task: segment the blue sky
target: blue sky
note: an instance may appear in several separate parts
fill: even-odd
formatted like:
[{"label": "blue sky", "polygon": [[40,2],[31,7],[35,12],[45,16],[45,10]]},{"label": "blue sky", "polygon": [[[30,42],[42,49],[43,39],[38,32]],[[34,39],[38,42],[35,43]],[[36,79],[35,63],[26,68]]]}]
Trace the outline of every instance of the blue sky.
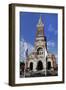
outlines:
[{"label": "blue sky", "polygon": [[34,43],[35,37],[36,36],[37,28],[36,26],[41,15],[42,19],[42,21],[44,24],[44,32],[47,39],[47,43],[48,51],[57,55],[58,47],[58,40],[57,42],[58,38],[58,16],[55,12],[54,14],[52,13],[41,13],[27,12],[20,12],[20,40],[21,42],[23,38],[25,41],[26,42],[32,45],[33,47]]}]

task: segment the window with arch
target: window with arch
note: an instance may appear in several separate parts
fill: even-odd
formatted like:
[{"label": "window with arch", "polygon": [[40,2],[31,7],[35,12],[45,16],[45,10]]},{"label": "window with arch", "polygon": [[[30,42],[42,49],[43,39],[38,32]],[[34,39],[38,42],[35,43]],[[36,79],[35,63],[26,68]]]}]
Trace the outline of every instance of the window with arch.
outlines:
[{"label": "window with arch", "polygon": [[37,50],[37,55],[39,55],[43,54],[43,48],[39,47]]},{"label": "window with arch", "polygon": [[50,70],[51,68],[51,62],[49,60],[47,63],[47,69]]},{"label": "window with arch", "polygon": [[33,70],[33,62],[30,62],[30,70]]}]

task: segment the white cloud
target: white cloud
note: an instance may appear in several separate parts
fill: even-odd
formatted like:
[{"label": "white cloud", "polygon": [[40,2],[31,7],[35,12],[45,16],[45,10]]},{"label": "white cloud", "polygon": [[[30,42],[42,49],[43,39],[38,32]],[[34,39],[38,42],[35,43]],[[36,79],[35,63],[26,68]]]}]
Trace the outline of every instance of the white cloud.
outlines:
[{"label": "white cloud", "polygon": [[55,43],[52,41],[48,41],[47,44],[48,47],[55,47]]},{"label": "white cloud", "polygon": [[55,35],[57,35],[58,31],[57,33],[57,29],[56,31],[55,28],[51,25],[53,24],[49,24],[48,29],[49,32],[54,32]]},{"label": "white cloud", "polygon": [[28,54],[30,54],[32,52],[33,48],[33,46],[29,43],[28,43],[22,38],[20,42],[20,61],[21,61],[25,60],[26,56],[26,51],[28,48]]},{"label": "white cloud", "polygon": [[58,31],[56,29],[54,33],[55,33],[56,36],[58,33]]},{"label": "white cloud", "polygon": [[53,24],[49,24],[48,29],[48,31],[52,32],[53,30],[54,32],[54,29],[52,25]]}]

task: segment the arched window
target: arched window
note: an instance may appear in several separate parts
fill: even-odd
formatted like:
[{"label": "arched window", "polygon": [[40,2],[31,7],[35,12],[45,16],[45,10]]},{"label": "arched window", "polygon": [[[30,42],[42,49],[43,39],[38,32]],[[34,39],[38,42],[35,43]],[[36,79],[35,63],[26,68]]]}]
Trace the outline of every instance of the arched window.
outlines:
[{"label": "arched window", "polygon": [[37,50],[37,55],[39,55],[43,54],[43,50],[40,46]]},{"label": "arched window", "polygon": [[33,64],[34,63],[30,62],[30,70],[33,70]]},{"label": "arched window", "polygon": [[39,70],[42,70],[43,68],[43,64],[40,60],[37,64],[37,68],[35,69]]},{"label": "arched window", "polygon": [[47,63],[47,69],[50,70],[51,68],[51,62],[49,60]]}]

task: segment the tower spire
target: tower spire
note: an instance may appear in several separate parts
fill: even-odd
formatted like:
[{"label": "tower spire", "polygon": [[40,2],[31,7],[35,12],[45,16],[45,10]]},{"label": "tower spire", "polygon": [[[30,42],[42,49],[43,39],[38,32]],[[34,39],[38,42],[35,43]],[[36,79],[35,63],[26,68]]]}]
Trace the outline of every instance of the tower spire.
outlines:
[{"label": "tower spire", "polygon": [[38,21],[37,28],[35,43],[35,47],[38,47],[36,48],[40,47],[47,48],[46,42],[46,38],[44,32],[44,25],[42,21],[42,18],[41,15]]},{"label": "tower spire", "polygon": [[42,19],[41,14],[38,22],[37,27],[43,27],[44,25],[42,21]]}]

